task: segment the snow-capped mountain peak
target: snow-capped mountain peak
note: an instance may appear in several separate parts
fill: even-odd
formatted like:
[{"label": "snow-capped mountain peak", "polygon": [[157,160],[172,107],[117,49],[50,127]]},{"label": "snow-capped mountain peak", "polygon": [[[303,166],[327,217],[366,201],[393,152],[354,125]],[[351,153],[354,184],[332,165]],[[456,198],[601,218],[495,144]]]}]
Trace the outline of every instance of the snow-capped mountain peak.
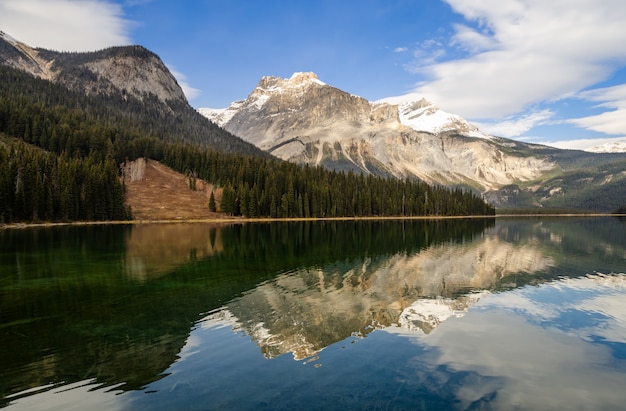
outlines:
[{"label": "snow-capped mountain peak", "polygon": [[297,72],[287,79],[271,76],[262,77],[257,86],[251,95],[259,94],[266,95],[270,94],[295,93],[312,85],[326,86],[326,84],[318,79],[318,76],[312,72]]},{"label": "snow-capped mountain peak", "polygon": [[422,98],[372,102],[321,82],[314,73],[296,73],[289,78],[263,77],[245,100],[234,102],[226,110],[199,109],[199,112],[237,136],[284,160],[323,166],[335,169],[395,176],[400,178],[415,177],[427,182],[470,185],[484,191],[520,181],[529,181],[555,166],[549,161],[531,156],[512,156],[501,151],[496,139],[482,132],[459,116],[448,113]]},{"label": "snow-capped mountain peak", "polygon": [[312,72],[296,72],[289,78],[284,78],[273,76],[263,76],[255,88],[246,99],[233,102],[228,108],[199,108],[198,112],[217,124],[221,126],[225,125],[237,114],[241,111],[260,110],[272,96],[289,95],[295,97],[300,96],[312,86],[327,86],[325,82],[320,81],[317,75]]},{"label": "snow-capped mountain peak", "polygon": [[584,150],[588,152],[599,153],[626,153],[626,142],[611,142],[593,147]]},{"label": "snow-capped mountain peak", "polygon": [[[290,95],[296,98],[302,95],[312,86],[324,87],[328,85],[319,79],[314,72],[296,72],[289,78],[283,78],[272,76],[263,76],[257,86],[245,100],[235,101],[228,108],[222,109],[203,108],[197,109],[200,113],[221,126],[226,125],[239,111],[251,109],[261,109],[271,96],[282,95]],[[376,108],[390,105],[397,106],[400,123],[416,131],[434,134],[452,131],[466,136],[491,139],[488,134],[484,133],[458,115],[447,113],[422,97],[421,99],[406,101],[397,101],[393,99],[381,100],[371,105]]]},{"label": "snow-capped mountain peak", "polygon": [[296,72],[287,80],[287,84],[293,87],[303,86],[306,85],[311,84],[326,85],[326,83],[322,82],[315,73],[311,72]]},{"label": "snow-capped mountain peak", "polygon": [[484,133],[461,117],[457,115],[446,112],[422,97],[421,99],[402,102],[397,103],[401,123],[419,132],[426,132],[434,134],[451,131],[472,137],[491,139],[490,135]]}]

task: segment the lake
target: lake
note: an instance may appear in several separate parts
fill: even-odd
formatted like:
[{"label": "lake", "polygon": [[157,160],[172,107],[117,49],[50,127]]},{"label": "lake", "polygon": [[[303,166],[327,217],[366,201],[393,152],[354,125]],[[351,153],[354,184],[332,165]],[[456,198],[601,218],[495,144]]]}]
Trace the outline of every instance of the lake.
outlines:
[{"label": "lake", "polygon": [[470,410],[623,409],[626,399],[626,220],[617,218],[528,217],[491,219],[266,223],[223,225],[197,223],[47,227],[0,231],[0,406],[9,410],[153,410],[272,409]]}]

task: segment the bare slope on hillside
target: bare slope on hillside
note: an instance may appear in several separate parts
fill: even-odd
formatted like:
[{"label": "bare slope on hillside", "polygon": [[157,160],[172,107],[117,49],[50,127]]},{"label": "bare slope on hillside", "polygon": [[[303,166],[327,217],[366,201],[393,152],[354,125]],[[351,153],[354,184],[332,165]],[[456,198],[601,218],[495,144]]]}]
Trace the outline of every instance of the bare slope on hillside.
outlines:
[{"label": "bare slope on hillside", "polygon": [[[126,165],[124,171],[124,180],[126,188],[126,203],[130,205],[134,220],[180,220],[201,219],[224,218],[223,214],[209,211],[208,204],[211,191],[214,187],[200,179],[196,179],[196,191],[190,188],[189,178],[154,160],[139,159]],[[221,190],[215,190],[217,204],[221,198]]]}]

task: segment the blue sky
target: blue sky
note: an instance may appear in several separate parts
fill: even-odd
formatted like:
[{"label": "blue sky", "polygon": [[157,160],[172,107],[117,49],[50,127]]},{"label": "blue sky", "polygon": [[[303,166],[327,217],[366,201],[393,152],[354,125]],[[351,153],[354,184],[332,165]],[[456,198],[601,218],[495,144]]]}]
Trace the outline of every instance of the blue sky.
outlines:
[{"label": "blue sky", "polygon": [[0,30],[32,46],[61,50],[91,51],[113,45],[140,44],[157,53],[176,75],[192,106],[221,108],[248,95],[264,75],[288,77],[295,71],[314,71],[325,83],[373,101],[398,96],[424,97],[448,112],[459,114],[491,134],[532,142],[549,142],[562,147],[583,148],[614,140],[626,141],[626,9],[623,0],[313,0],[307,2],[243,0],[0,0]]}]

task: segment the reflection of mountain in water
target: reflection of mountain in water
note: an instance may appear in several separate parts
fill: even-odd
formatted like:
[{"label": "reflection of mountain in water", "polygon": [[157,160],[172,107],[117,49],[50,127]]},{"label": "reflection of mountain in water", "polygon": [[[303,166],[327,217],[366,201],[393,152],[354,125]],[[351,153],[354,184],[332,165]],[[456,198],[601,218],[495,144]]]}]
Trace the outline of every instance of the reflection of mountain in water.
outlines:
[{"label": "reflection of mountain in water", "polygon": [[161,372],[174,362],[190,333],[190,328],[202,313],[212,311],[261,284],[297,267],[324,267],[365,255],[377,260],[381,256],[412,252],[431,245],[473,238],[495,223],[492,219],[476,220],[393,222],[336,222],[216,225],[206,224],[158,224],[63,227],[0,231],[0,344],[4,349],[0,351],[0,406],[7,404],[3,395],[63,381],[69,383],[91,378],[106,384],[125,383],[122,389],[135,389],[162,377]]},{"label": "reflection of mountain in water", "polygon": [[462,317],[468,310],[468,309],[482,298],[489,295],[490,291],[484,291],[462,295],[455,298],[449,298],[439,297],[432,299],[420,299],[404,309],[400,316],[398,323],[400,327],[412,331],[420,332],[428,334],[444,321],[451,317]]},{"label": "reflection of mountain in water", "polygon": [[468,243],[436,245],[412,254],[403,253],[334,264],[321,268],[306,268],[291,272],[264,283],[204,319],[210,323],[217,321],[227,322],[251,335],[257,341],[265,355],[270,358],[289,352],[297,359],[309,357],[329,345],[346,338],[355,333],[365,333],[377,327],[385,327],[394,324],[428,333],[448,317],[460,315],[486,293],[466,294],[470,291],[491,289],[497,286],[503,277],[519,272],[534,273],[543,270],[552,264],[552,260],[544,256],[538,248],[531,245],[518,247],[492,236]]},{"label": "reflection of mountain in water", "polygon": [[429,333],[449,316],[462,315],[481,295],[469,291],[511,288],[567,276],[580,276],[595,272],[623,272],[626,249],[626,225],[614,219],[541,219],[531,220],[469,220],[395,221],[252,224],[217,227],[203,224],[67,227],[0,231],[0,345],[5,349],[0,352],[0,389],[5,394],[60,381],[72,382],[90,378],[109,384],[126,382],[124,389],[138,388],[161,377],[185,344],[200,313],[220,311],[208,317],[214,321],[223,316],[256,339],[268,358],[292,351],[300,359],[350,335],[393,324]]}]

